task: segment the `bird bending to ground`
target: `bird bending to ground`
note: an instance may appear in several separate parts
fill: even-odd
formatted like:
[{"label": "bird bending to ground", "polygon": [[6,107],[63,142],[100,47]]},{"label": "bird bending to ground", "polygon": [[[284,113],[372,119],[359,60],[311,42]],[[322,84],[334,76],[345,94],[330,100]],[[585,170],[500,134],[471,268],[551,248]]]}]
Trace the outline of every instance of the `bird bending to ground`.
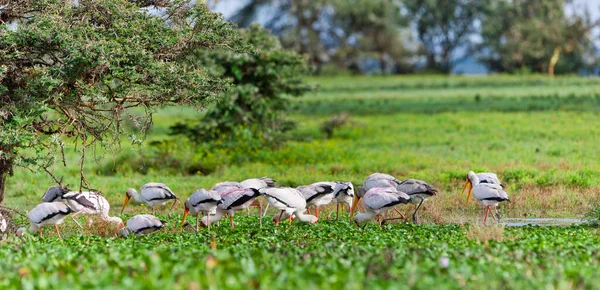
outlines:
[{"label": "bird bending to ground", "polygon": [[171,217],[171,212],[176,203],[178,199],[169,187],[162,183],[156,183],[152,182],[146,184],[141,187],[139,195],[135,189],[131,188],[127,189],[126,195],[121,212],[122,214],[125,207],[131,198],[135,199],[137,202],[144,203],[152,209],[152,213],[154,213],[154,206],[159,205],[163,205],[169,201],[174,199],[174,201],[168,213],[168,216]]},{"label": "bird bending to ground", "polygon": [[[358,186],[357,191],[362,191],[362,194],[366,193],[369,190],[373,188],[384,188],[391,187],[395,188],[403,182],[388,174],[382,173],[378,173],[373,173],[367,177],[363,183],[363,186]],[[405,218],[403,213],[401,213],[398,209],[394,208],[394,209],[401,217],[403,219]]]},{"label": "bird bending to ground", "polygon": [[[45,202],[40,204],[39,204],[30,211],[29,210],[28,216],[30,223],[29,232],[33,233],[38,230],[41,238],[42,236],[42,227],[49,225],[53,225],[59,238],[62,238],[59,230],[57,225],[62,224],[66,216],[73,212],[73,210],[63,202]],[[21,235],[25,232],[25,228],[21,228],[17,230],[17,235]]]},{"label": "bird bending to ground", "polygon": [[[199,214],[201,213],[205,216],[209,216],[214,210],[216,214],[216,208],[222,197],[215,191],[211,190],[199,189],[194,192],[184,203],[184,213],[182,221],[181,228],[185,224],[186,218],[190,211],[196,216],[196,231],[198,231],[199,223]],[[207,219],[208,223],[208,227],[210,228],[210,223]]]},{"label": "bird bending to ground", "polygon": [[[290,217],[290,223],[292,215],[302,222],[315,223],[318,221],[318,217],[308,214],[304,214],[307,204],[306,200],[299,190],[292,188],[264,188],[259,191],[266,197],[269,204],[281,212],[278,218],[274,216],[274,220],[277,226],[280,220]],[[286,216],[283,216],[284,212]]]},{"label": "bird bending to ground", "polygon": [[418,211],[425,200],[437,194],[438,190],[431,185],[421,180],[413,179],[408,179],[403,181],[398,185],[396,187],[397,191],[403,192],[407,194],[411,197],[411,202],[416,204],[415,210],[412,215],[414,223],[418,223]]},{"label": "bird bending to ground", "polygon": [[338,184],[341,184],[342,188],[338,191],[335,197],[336,199],[336,221],[338,218],[340,204],[342,207],[342,212],[343,210],[343,206],[346,205],[349,211],[352,206],[355,193],[354,192],[354,187],[352,183],[350,182],[338,182]]},{"label": "bird bending to ground", "polygon": [[302,195],[306,202],[306,209],[310,215],[310,207],[313,206],[315,207],[315,213],[317,218],[319,218],[319,206],[326,205],[332,201],[336,194],[341,188],[336,188],[337,183],[333,182],[318,182],[308,185],[300,186],[296,188]]},{"label": "bird bending to ground", "polygon": [[[406,193],[397,191],[397,189],[393,187],[387,187],[383,188],[375,187],[363,193],[363,191],[357,191],[353,203],[351,211],[351,218],[361,197],[366,212],[357,214],[354,218],[355,223],[359,225],[371,219],[375,216],[379,216],[383,213],[399,204],[405,204],[411,201],[411,198]],[[379,224],[381,227],[381,221],[379,218]]]},{"label": "bird bending to ground", "polygon": [[131,234],[135,234],[137,236],[148,234],[157,231],[165,227],[166,222],[161,220],[154,216],[149,214],[140,214],[130,218],[127,222],[126,227],[122,228],[118,232],[120,236],[126,237]]},{"label": "bird bending to ground", "polygon": [[[496,174],[487,172],[485,173],[475,173],[471,170],[468,174],[476,174],[479,179],[479,182],[482,183],[497,184],[501,186],[502,188],[506,188],[505,187],[500,181]],[[463,187],[463,193],[467,187],[469,183],[469,179],[468,175],[465,183]]]},{"label": "bird bending to ground", "polygon": [[83,227],[75,219],[76,216],[80,214],[95,215],[99,216],[102,220],[120,225],[122,226],[123,220],[118,217],[110,217],[109,215],[110,205],[106,199],[100,194],[96,192],[67,192],[61,197],[75,213],[69,216],[81,228]]},{"label": "bird bending to ground", "polygon": [[[251,188],[237,188],[225,192],[221,194],[221,200],[217,204],[217,209],[214,216],[206,216],[201,219],[201,227],[207,226],[207,224],[215,222],[221,219],[225,214],[229,215],[232,229],[234,227],[233,216],[236,211],[245,209],[249,206],[261,195],[258,189]],[[260,207],[261,212],[259,218],[260,225],[262,226],[262,207]]]},{"label": "bird bending to ground", "polygon": [[[481,202],[486,208],[484,223],[486,222],[492,207],[496,208],[496,215],[499,216],[497,209],[497,205],[501,202],[506,201],[510,201],[507,194],[499,183],[496,184],[492,183],[482,183],[479,179],[478,175],[471,171],[467,174],[467,183],[463,189],[463,193],[469,186],[469,190],[467,198],[467,204],[469,200],[472,193],[477,200]],[[492,214],[492,216],[497,222],[496,216]]]}]

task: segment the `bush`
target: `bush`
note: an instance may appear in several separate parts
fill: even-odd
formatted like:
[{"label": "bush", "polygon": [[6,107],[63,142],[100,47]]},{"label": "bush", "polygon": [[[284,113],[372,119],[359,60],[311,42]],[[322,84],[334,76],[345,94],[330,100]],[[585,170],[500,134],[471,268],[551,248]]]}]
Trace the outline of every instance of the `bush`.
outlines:
[{"label": "bush", "polygon": [[219,102],[210,107],[200,120],[189,120],[184,123],[180,122],[171,127],[171,135],[182,135],[196,143],[214,141],[213,145],[235,146],[239,145],[239,136],[259,147],[266,143],[276,143],[280,138],[282,133],[293,128],[295,124],[284,117],[283,112],[287,107],[290,98],[299,96],[311,88],[302,79],[308,72],[308,67],[304,58],[290,51],[283,50],[277,39],[271,36],[263,29],[258,26],[252,26],[246,30],[242,30],[242,34],[249,45],[254,47],[255,53],[237,53],[225,50],[197,51],[188,60],[191,64],[210,68],[218,78],[231,80],[235,87],[221,98]]}]

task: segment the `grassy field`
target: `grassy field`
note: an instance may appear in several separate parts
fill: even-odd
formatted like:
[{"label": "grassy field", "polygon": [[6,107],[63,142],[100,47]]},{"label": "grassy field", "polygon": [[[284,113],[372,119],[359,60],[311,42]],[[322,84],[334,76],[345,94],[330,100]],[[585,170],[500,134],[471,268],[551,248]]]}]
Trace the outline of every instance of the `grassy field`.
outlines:
[{"label": "grassy field", "polygon": [[[439,195],[427,201],[422,210],[423,226],[400,223],[388,225],[382,230],[371,224],[364,229],[355,228],[346,221],[324,221],[314,226],[297,224],[276,228],[269,221],[259,230],[254,216],[242,216],[236,229],[231,230],[225,224],[211,233],[178,233],[177,217],[173,218],[167,233],[140,238],[119,239],[81,235],[68,220],[65,231],[72,236],[59,242],[48,229],[50,238],[8,242],[0,248],[0,272],[10,274],[0,277],[0,286],[23,287],[75,283],[83,288],[105,288],[109,286],[130,286],[136,281],[149,288],[210,289],[218,285],[222,288],[351,288],[429,288],[442,285],[448,288],[598,288],[600,277],[594,270],[598,265],[598,230],[587,226],[508,228],[478,225],[482,207],[474,202],[466,206],[460,192],[468,170],[497,172],[513,202],[501,205],[500,210],[505,217],[580,217],[597,203],[600,186],[600,154],[596,147],[600,130],[600,80],[593,78],[528,76],[458,77],[347,77],[310,79],[319,90],[294,101],[289,116],[298,122],[298,128],[289,134],[290,141],[280,148],[250,149],[241,142],[236,150],[208,150],[182,140],[135,149],[124,143],[122,153],[102,152],[103,159],[90,158],[87,165],[87,179],[107,197],[117,214],[127,187],[139,187],[150,180],[167,183],[179,197],[187,198],[196,188],[208,188],[218,181],[270,176],[286,187],[326,180],[347,180],[359,185],[368,174],[378,171],[396,175],[399,179],[414,178],[426,180],[440,189]],[[53,181],[43,173],[19,169],[8,182],[6,205],[22,210],[33,207]],[[178,121],[196,117],[199,113],[187,108],[171,108],[158,111],[148,142],[167,139],[168,127]],[[75,188],[78,184],[77,156],[69,147],[67,167],[56,166],[57,173]],[[319,129],[322,123],[340,113],[349,113],[350,119],[329,138]],[[128,207],[126,216],[146,210],[143,206]],[[438,262],[443,257],[449,257],[450,267],[442,268]],[[217,233],[217,249],[211,249],[211,237]],[[144,272],[158,275],[156,279],[144,276]]]}]

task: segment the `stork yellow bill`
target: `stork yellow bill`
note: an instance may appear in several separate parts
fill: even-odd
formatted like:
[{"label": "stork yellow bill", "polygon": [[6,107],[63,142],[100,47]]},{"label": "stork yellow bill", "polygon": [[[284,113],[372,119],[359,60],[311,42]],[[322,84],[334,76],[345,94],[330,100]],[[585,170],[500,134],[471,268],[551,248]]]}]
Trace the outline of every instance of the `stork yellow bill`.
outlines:
[{"label": "stork yellow bill", "polygon": [[461,195],[464,194],[465,190],[467,190],[467,187],[469,187],[468,192],[467,199],[465,203],[466,204],[468,204],[469,201],[472,193],[473,187],[472,183],[468,177],[465,183],[461,192]]}]

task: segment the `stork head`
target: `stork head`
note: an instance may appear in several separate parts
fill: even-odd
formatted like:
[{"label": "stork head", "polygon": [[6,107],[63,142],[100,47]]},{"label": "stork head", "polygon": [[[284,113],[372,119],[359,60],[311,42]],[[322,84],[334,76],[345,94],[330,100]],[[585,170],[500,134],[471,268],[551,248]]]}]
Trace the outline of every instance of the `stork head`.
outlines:
[{"label": "stork head", "polygon": [[468,194],[466,202],[467,204],[469,201],[470,197],[472,193],[473,185],[473,180],[477,178],[477,176],[473,171],[469,171],[467,175],[466,181],[461,192],[461,194],[464,194],[465,190],[467,190],[467,186],[468,188]]},{"label": "stork head", "polygon": [[358,204],[359,200],[364,196],[367,191],[365,187],[363,186],[358,186],[353,200],[350,212],[350,219],[353,219],[354,213]]},{"label": "stork head", "polygon": [[182,221],[181,226],[182,229],[184,225],[185,224],[186,218],[189,213],[190,204],[189,203],[189,199],[187,199],[184,203],[184,212]]},{"label": "stork head", "polygon": [[20,227],[22,228],[18,228],[18,230],[16,232],[16,236],[18,237],[22,237],[27,231],[25,227]]},{"label": "stork head", "polygon": [[131,198],[133,196],[137,193],[135,189],[131,188],[129,188],[126,190],[125,199],[122,208],[121,213],[123,213],[124,209]]},{"label": "stork head", "polygon": [[118,230],[118,232],[119,236],[124,237],[126,237],[131,233],[129,229],[125,227]]}]

